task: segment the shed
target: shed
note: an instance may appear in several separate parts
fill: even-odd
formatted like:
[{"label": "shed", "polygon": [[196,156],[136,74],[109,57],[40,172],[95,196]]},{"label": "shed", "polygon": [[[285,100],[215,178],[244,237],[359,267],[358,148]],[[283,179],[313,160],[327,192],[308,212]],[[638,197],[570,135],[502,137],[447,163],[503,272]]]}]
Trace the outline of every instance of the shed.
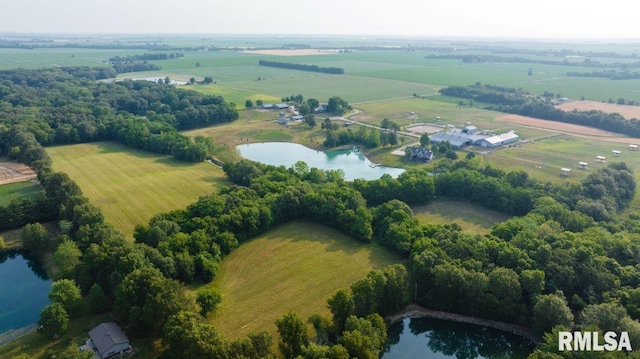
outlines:
[{"label": "shed", "polygon": [[613,150],[612,152],[614,157],[619,157],[621,155],[621,151],[617,150]]},{"label": "shed", "polygon": [[275,104],[274,107],[279,110],[287,109],[291,106],[290,105],[285,103],[280,103],[282,104]]},{"label": "shed", "polygon": [[111,357],[125,352],[131,349],[131,346],[129,341],[125,334],[115,322],[109,322],[107,323],[101,323],[90,331],[89,332],[89,338],[86,344],[86,348],[93,348],[98,358],[103,359]]},{"label": "shed", "polygon": [[596,161],[598,162],[602,162],[602,163],[606,162],[606,157],[604,156],[596,156]]},{"label": "shed", "polygon": [[563,168],[565,167],[561,168],[561,175],[564,176],[569,176],[571,171],[571,169],[569,168]]},{"label": "shed", "polygon": [[629,146],[629,150],[632,151],[637,151],[638,149],[638,145],[630,144]]},{"label": "shed", "polygon": [[588,164],[589,163],[585,162],[582,161],[578,163],[580,169],[586,169],[588,168]]}]

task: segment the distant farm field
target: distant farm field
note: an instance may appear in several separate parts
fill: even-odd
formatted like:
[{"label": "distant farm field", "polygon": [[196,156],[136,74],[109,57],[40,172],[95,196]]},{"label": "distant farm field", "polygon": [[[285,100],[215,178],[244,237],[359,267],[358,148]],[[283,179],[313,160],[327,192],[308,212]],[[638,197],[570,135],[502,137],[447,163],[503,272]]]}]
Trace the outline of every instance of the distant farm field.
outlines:
[{"label": "distant farm field", "polygon": [[640,106],[621,105],[603,102],[589,101],[570,101],[557,106],[556,107],[566,111],[570,111],[574,110],[581,111],[589,111],[593,110],[600,111],[607,113],[618,113],[627,119],[640,119]]},{"label": "distant farm field", "polygon": [[90,202],[101,209],[106,221],[112,224],[128,236],[132,234],[135,225],[146,224],[152,216],[158,213],[184,208],[202,196],[215,192],[222,186],[228,184],[221,169],[206,162],[194,164],[176,161],[169,157],[132,149],[116,143],[108,142],[52,147],[47,148],[47,152],[52,157],[54,170],[67,173],[80,187]]},{"label": "distant farm field", "polygon": [[312,314],[317,313],[329,318],[330,314],[327,308],[327,299],[340,289],[349,287],[352,282],[362,278],[371,270],[399,262],[399,258],[380,246],[358,242],[333,229],[307,221],[295,221],[276,228],[240,246],[224,260],[213,284],[222,294],[222,302],[212,318],[214,324],[227,339],[236,339],[254,331],[268,330],[276,341],[277,335],[274,321],[293,310],[305,320]]}]

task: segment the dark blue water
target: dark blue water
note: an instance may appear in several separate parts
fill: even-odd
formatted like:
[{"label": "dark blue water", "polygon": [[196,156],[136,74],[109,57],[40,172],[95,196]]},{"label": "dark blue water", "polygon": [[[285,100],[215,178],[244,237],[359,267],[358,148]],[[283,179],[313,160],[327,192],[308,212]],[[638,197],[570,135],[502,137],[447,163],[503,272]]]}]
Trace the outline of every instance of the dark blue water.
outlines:
[{"label": "dark blue water", "polygon": [[36,323],[39,319],[40,310],[49,303],[48,295],[51,282],[43,269],[36,260],[29,258],[27,254],[17,251],[0,251],[0,334],[9,330],[18,329]]},{"label": "dark blue water", "polygon": [[415,358],[446,359],[452,358],[461,359],[490,358],[499,358],[503,359],[510,358],[523,359],[533,352],[534,346],[529,340],[517,335],[491,328],[470,324],[427,318],[406,319],[391,326],[388,331],[388,339],[383,359],[411,359]]},{"label": "dark blue water", "polygon": [[241,156],[250,160],[270,165],[290,167],[299,161],[306,162],[309,168],[314,167],[323,170],[343,170],[345,175],[345,180],[350,181],[357,178],[361,179],[370,180],[378,179],[385,173],[390,175],[395,178],[405,171],[404,169],[381,166],[377,166],[368,159],[360,152],[352,149],[323,152],[314,150],[296,143],[278,142],[268,142],[239,145],[237,149]]}]

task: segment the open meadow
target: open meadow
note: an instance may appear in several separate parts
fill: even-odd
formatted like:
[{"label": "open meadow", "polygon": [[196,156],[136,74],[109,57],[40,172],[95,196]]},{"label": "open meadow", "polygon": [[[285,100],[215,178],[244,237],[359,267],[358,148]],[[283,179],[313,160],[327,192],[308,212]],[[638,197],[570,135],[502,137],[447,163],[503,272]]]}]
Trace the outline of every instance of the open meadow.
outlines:
[{"label": "open meadow", "polygon": [[222,302],[216,312],[209,318],[227,339],[238,339],[254,331],[267,330],[277,339],[275,320],[293,310],[305,320],[312,314],[317,313],[330,318],[326,300],[340,289],[348,288],[353,281],[363,278],[368,272],[400,261],[398,257],[378,245],[358,242],[333,229],[307,221],[295,221],[276,228],[243,244],[224,260],[212,285],[219,290],[222,296]]},{"label": "open meadow", "polygon": [[206,162],[194,164],[174,160],[170,157],[133,149],[113,142],[98,143],[51,147],[47,148],[47,152],[52,157],[54,170],[67,173],[80,187],[90,202],[100,208],[107,222],[112,224],[126,235],[131,236],[136,225],[145,225],[154,214],[184,208],[201,196],[216,192],[222,186],[228,184],[221,169]]},{"label": "open meadow", "polygon": [[490,210],[463,200],[450,198],[439,198],[426,205],[413,206],[412,209],[416,218],[423,224],[447,224],[456,223],[461,226],[463,230],[483,234],[488,234],[491,230],[493,224],[505,221],[511,217],[496,211]]}]

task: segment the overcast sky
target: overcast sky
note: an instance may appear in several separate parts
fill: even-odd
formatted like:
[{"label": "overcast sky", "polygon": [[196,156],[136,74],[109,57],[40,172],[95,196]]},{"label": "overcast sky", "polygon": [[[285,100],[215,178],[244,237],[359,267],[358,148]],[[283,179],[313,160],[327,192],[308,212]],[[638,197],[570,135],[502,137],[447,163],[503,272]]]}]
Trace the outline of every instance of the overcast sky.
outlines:
[{"label": "overcast sky", "polygon": [[536,38],[609,38],[640,39],[640,2],[633,0],[590,1],[586,0],[541,0],[531,1],[507,0],[263,0],[2,0],[0,15],[0,32],[59,33],[130,33],[265,34],[347,34],[380,35],[461,36]]}]

